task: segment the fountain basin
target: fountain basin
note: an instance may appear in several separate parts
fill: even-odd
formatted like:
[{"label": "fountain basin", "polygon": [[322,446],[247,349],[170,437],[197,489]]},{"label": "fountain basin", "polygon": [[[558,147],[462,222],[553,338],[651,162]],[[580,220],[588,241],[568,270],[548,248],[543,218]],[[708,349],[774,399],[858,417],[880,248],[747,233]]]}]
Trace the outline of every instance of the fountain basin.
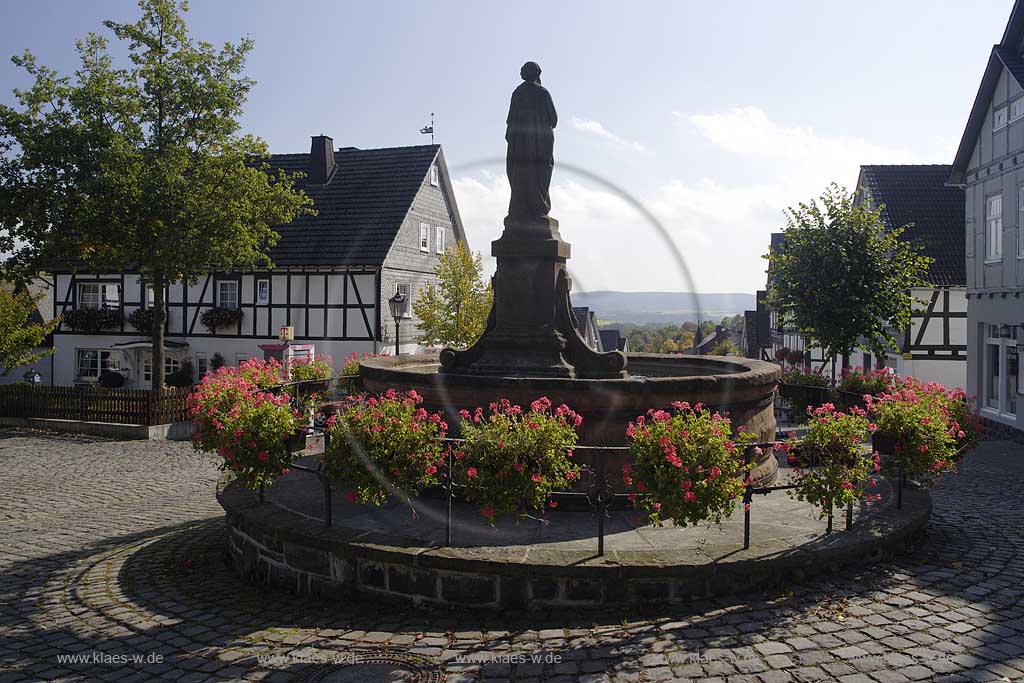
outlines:
[{"label": "fountain basin", "polygon": [[[438,355],[430,354],[372,358],[361,361],[361,373],[364,390],[379,394],[390,388],[402,391],[414,390],[423,396],[427,410],[443,410],[452,426],[458,424],[458,410],[486,406],[502,397],[525,407],[539,397],[546,396],[556,405],[565,403],[584,416],[579,443],[594,446],[626,446],[625,433],[628,423],[652,408],[668,410],[673,402],[703,403],[711,409],[731,416],[734,426],[743,425],[763,442],[775,441],[776,425],[773,406],[781,371],[776,364],[746,358],[637,353],[628,355],[629,377],[609,379],[574,379],[543,377],[498,377],[440,372]],[[757,484],[769,484],[776,478],[778,465],[770,450],[766,449],[751,472]],[[580,463],[615,473],[627,462],[628,455],[605,452],[600,463],[579,459]]]}]

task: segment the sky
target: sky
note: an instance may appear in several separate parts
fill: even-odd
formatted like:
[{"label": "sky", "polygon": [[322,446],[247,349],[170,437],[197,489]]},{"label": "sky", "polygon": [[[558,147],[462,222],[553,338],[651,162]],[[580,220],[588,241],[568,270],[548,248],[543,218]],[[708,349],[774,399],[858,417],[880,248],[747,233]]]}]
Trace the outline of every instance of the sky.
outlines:
[{"label": "sky", "polygon": [[[336,145],[369,148],[426,144],[429,138],[418,133],[434,112],[436,141],[442,144],[470,245],[489,259],[490,242],[499,236],[509,197],[504,170],[504,120],[522,62],[538,61],[558,112],[551,213],[571,247],[574,290],[752,292],[763,287],[768,235],[785,227],[784,208],[817,197],[832,180],[853,189],[861,163],[951,163],[993,43],[999,41],[1013,2],[1009,0],[777,0],[773,2],[728,0],[503,2],[489,1],[193,0],[187,18],[194,37],[218,44],[248,35],[256,42],[246,73],[257,81],[245,109],[242,128],[265,139],[272,152],[307,152],[311,134],[330,134]],[[6,58],[29,48],[41,62],[66,74],[78,64],[73,41],[91,31],[106,32],[101,20],[135,21],[139,9],[131,0],[0,0],[0,102],[13,104],[12,89],[28,82]]]}]

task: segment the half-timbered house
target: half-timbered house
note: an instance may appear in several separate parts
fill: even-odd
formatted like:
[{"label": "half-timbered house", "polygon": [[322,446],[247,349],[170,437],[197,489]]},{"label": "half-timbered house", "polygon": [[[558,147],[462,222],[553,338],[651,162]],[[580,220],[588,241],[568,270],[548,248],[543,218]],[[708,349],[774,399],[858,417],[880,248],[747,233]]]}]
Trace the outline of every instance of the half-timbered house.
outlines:
[{"label": "half-timbered house", "polygon": [[[293,326],[296,343],[312,344],[315,353],[333,356],[337,364],[350,353],[393,353],[395,326],[386,301],[397,292],[405,293],[408,303],[401,327],[401,352],[417,351],[418,330],[411,304],[422,287],[436,281],[437,257],[465,238],[441,147],[437,145],[374,149],[334,148],[330,136],[313,136],[310,153],[272,155],[271,168],[308,174],[298,184],[313,200],[317,215],[300,217],[292,223],[274,227],[281,237],[270,252],[273,269],[212,273],[194,283],[175,282],[167,286],[166,371],[171,373],[188,359],[198,375],[220,360],[229,365],[264,354],[261,346],[276,343],[281,326]],[[101,329],[74,329],[64,323],[55,335],[54,383],[69,384],[94,381],[107,369],[123,374],[129,386],[148,386],[151,370],[151,345],[148,334],[132,327],[132,312],[153,306],[153,292],[144,286],[137,273],[55,271],[54,315],[85,308],[108,309]],[[232,310],[231,323],[211,330],[203,325],[203,314],[213,308]]]}]

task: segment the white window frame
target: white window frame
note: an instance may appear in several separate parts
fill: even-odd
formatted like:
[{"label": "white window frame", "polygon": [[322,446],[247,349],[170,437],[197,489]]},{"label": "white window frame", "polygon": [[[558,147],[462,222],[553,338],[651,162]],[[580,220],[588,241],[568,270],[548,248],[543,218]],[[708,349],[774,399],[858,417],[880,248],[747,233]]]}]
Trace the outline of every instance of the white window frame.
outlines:
[{"label": "white window frame", "polygon": [[145,307],[152,309],[155,305],[155,291],[152,286],[146,285],[144,289],[145,303]]},{"label": "white window frame", "polygon": [[407,319],[412,317],[412,288],[411,283],[405,282],[396,283],[396,294],[404,294],[406,298],[405,312],[402,318]]},{"label": "white window frame", "polygon": [[429,253],[430,248],[429,243],[430,228],[429,224],[420,222],[419,248],[421,252],[425,252]]},{"label": "white window frame", "polygon": [[1002,230],[1003,226],[1002,215],[1002,193],[986,197],[986,262],[995,262],[1002,260]]},{"label": "white window frame", "polygon": [[[120,372],[120,358],[117,352],[108,350],[96,349],[76,349],[76,380],[97,380],[103,372],[108,371]],[[83,355],[93,355],[93,359],[90,364],[92,366],[87,374],[81,374]]]},{"label": "white window frame", "polygon": [[1009,110],[1008,106],[1004,105],[993,110],[993,131],[1001,130],[1007,126],[1009,118]]},{"label": "white window frame", "polygon": [[[1016,232],[1017,236],[1017,255],[1018,259],[1024,259],[1024,184],[1018,187],[1018,209],[1017,228]],[[1020,101],[1024,101],[1023,97]]]},{"label": "white window frame", "polygon": [[244,362],[249,360],[253,357],[251,354],[239,353],[235,353],[235,365],[236,367],[240,366]]},{"label": "white window frame", "polygon": [[1021,119],[1024,115],[1024,97],[1020,97],[1010,102],[1009,109],[1008,120],[1011,122]]},{"label": "white window frame", "polygon": [[[256,305],[269,305],[270,301],[270,280],[267,278],[261,278],[256,280],[255,291],[255,301]],[[265,291],[263,291],[264,285],[265,287]]]},{"label": "white window frame", "polygon": [[[216,293],[217,297],[216,302],[216,307],[225,308],[238,309],[241,307],[240,298],[240,284],[238,280],[230,279],[226,279],[217,281]],[[225,285],[230,285],[234,287],[234,306],[225,306],[224,299],[223,289]]]},{"label": "white window frame", "polygon": [[[982,412],[1011,419],[1016,418],[1017,412],[1017,396],[1020,391],[1019,385],[1015,391],[1010,391],[1009,357],[1011,348],[1017,353],[1018,324],[1009,324],[1010,337],[1003,337],[999,335],[1000,324],[982,324],[983,352],[983,378],[980,404]],[[990,406],[988,402],[992,388],[993,374],[992,359],[990,351],[991,347],[995,347],[998,359],[998,375],[995,379],[998,383],[998,390],[995,394],[996,407]],[[1018,374],[1011,379],[1019,382],[1020,367],[1018,358]]]},{"label": "white window frame", "polygon": [[197,374],[197,377],[202,377],[209,373],[210,369],[210,361],[208,353],[204,352],[195,352],[195,370]]},{"label": "white window frame", "polygon": [[[78,308],[116,308],[120,306],[120,284],[106,282],[79,282],[78,287]],[[87,290],[91,292],[87,298],[86,294]],[[85,304],[88,297],[90,304]]]},{"label": "white window frame", "polygon": [[439,171],[436,164],[430,167],[430,176],[429,181],[432,186],[439,187]]},{"label": "white window frame", "polygon": [[445,251],[446,235],[446,228],[443,226],[435,226],[435,252],[442,255]]},{"label": "white window frame", "polygon": [[[168,375],[181,368],[181,362],[177,358],[173,358],[165,354],[164,362],[165,362],[164,374],[165,380]],[[152,382],[152,354],[144,357],[142,370],[143,382]]]}]

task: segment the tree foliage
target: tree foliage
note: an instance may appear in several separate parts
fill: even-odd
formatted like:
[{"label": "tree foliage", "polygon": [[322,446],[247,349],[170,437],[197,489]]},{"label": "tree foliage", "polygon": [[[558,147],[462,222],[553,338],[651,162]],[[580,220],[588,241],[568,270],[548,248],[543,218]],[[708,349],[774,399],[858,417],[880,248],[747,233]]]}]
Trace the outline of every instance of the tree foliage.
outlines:
[{"label": "tree foliage", "polygon": [[769,300],[779,312],[779,324],[791,326],[829,354],[845,358],[856,348],[863,348],[881,357],[899,348],[893,334],[908,327],[915,299],[911,295],[911,287],[927,286],[924,277],[932,260],[918,253],[917,246],[899,238],[909,225],[887,231],[880,217],[882,206],[873,207],[855,204],[853,195],[833,182],[820,198],[787,210],[787,226],[780,246],[769,255]]},{"label": "tree foliage", "polygon": [[461,242],[441,255],[436,270],[439,280],[437,287],[432,284],[420,290],[412,305],[414,314],[420,319],[421,342],[429,346],[448,346],[462,348],[470,346],[483,334],[492,303],[493,295],[490,283],[484,279],[482,259],[479,253],[474,255]]},{"label": "tree foliage", "polygon": [[3,266],[7,272],[30,273],[42,267],[64,264],[82,268],[138,271],[155,292],[153,336],[153,387],[159,388],[163,380],[164,284],[176,281],[192,282],[210,272],[271,265],[266,252],[279,237],[269,226],[286,223],[309,208],[310,200],[292,186],[296,176],[268,172],[266,143],[254,136],[241,134],[238,119],[254,81],[243,75],[245,60],[254,43],[248,38],[218,48],[190,37],[184,19],[187,3],[179,0],[140,0],[142,16],[136,23],[103,22],[126,47],[131,64],[115,67],[106,38],[93,32],[77,43],[80,65],[72,77],[40,65],[29,51],[12,60],[35,81],[27,90],[15,90],[18,109],[0,105],[0,250],[13,252]]},{"label": "tree foliage", "polygon": [[711,355],[740,355],[740,350],[732,340],[728,339],[722,339],[713,345],[711,352]]},{"label": "tree foliage", "polygon": [[37,350],[46,338],[59,324],[59,318],[49,322],[34,323],[29,320],[35,310],[42,295],[33,296],[28,290],[14,293],[0,288],[0,376],[6,376],[19,367],[36,361],[52,353],[54,349]]}]

